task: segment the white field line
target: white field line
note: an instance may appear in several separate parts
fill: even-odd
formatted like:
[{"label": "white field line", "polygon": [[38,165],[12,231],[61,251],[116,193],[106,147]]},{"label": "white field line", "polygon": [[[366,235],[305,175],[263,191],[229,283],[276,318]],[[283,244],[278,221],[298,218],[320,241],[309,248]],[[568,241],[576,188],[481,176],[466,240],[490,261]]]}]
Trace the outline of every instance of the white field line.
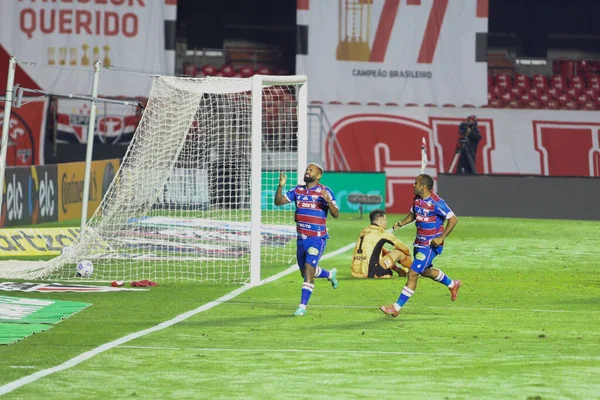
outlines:
[{"label": "white field line", "polygon": [[[201,312],[206,311],[222,303],[232,299],[252,288],[261,285],[272,282],[297,270],[296,264],[281,272],[263,280],[255,286],[246,285],[235,290],[223,296],[216,300],[203,305],[195,309],[179,315],[170,320],[161,323],[153,327],[130,334],[110,342],[106,343],[79,355],[57,366],[42,370],[23,377],[0,387],[0,395],[3,395],[21,387],[36,381],[51,374],[65,370],[77,365],[99,354],[136,339],[172,326]],[[343,253],[354,247],[355,242],[323,256],[322,259],[326,259]]]},{"label": "white field line", "polygon": [[540,360],[568,359],[579,360],[600,360],[600,356],[581,356],[543,355],[539,356],[525,355],[496,355],[467,353],[445,352],[422,352],[400,351],[362,350],[308,349],[267,349],[245,348],[206,348],[143,346],[119,346],[120,349],[152,350],[175,351],[214,352],[225,352],[266,353],[308,353],[331,354],[340,354],[361,357],[365,355],[412,355],[438,357],[451,357],[482,358],[500,360],[511,360],[515,359]]}]

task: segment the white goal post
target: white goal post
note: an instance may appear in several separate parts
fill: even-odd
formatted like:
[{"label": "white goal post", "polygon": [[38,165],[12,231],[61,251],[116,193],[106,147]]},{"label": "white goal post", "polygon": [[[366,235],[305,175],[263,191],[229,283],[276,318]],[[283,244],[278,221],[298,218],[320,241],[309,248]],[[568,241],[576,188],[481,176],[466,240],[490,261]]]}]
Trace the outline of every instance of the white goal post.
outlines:
[{"label": "white goal post", "polygon": [[49,261],[30,266],[13,276],[29,279],[77,280],[75,266],[80,260],[91,260],[94,265],[92,281],[135,280],[217,282],[258,284],[261,278],[261,267],[286,267],[295,262],[295,227],[292,205],[273,207],[273,196],[282,170],[288,174],[287,190],[302,178],[307,162],[307,76],[255,76],[251,78],[192,78],[155,76],[147,105],[121,166],[100,205],[75,242],[59,256]]}]

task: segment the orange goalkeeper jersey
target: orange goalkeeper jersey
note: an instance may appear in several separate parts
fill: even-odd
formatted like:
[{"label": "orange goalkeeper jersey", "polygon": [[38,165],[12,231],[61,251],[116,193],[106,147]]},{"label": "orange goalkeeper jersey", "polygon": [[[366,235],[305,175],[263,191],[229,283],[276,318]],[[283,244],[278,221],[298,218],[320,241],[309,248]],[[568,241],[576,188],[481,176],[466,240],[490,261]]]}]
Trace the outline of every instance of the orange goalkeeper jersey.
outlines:
[{"label": "orange goalkeeper jersey", "polygon": [[384,245],[388,244],[400,250],[408,256],[410,256],[410,249],[402,242],[391,233],[377,225],[372,224],[362,230],[354,248],[351,267],[352,271],[352,276],[356,278],[365,278],[368,276],[369,266],[379,261],[382,256],[382,252]]}]

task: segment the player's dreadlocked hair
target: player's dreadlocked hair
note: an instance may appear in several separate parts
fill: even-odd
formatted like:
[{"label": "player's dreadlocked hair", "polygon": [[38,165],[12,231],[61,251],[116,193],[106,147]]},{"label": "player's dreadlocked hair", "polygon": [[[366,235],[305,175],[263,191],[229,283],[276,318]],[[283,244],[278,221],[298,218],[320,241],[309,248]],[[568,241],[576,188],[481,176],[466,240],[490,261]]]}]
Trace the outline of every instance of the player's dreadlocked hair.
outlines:
[{"label": "player's dreadlocked hair", "polygon": [[385,212],[383,210],[379,209],[374,209],[376,210],[371,211],[369,215],[370,219],[370,223],[372,224],[376,223],[374,222],[381,217],[385,216]]}]

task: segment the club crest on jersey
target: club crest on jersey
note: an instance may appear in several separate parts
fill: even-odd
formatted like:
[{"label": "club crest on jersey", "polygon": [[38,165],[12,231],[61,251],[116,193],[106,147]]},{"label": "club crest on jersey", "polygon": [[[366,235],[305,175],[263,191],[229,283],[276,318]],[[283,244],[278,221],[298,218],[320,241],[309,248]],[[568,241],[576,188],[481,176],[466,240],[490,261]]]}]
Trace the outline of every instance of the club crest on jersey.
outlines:
[{"label": "club crest on jersey", "polygon": [[307,253],[310,255],[315,256],[319,254],[319,250],[318,249],[314,247],[310,247],[309,249],[308,247]]},{"label": "club crest on jersey", "polygon": [[418,252],[415,256],[416,259],[421,261],[425,260],[426,257],[424,253]]},{"label": "club crest on jersey", "polygon": [[429,211],[428,209],[423,209],[423,213],[425,214],[426,217],[428,215]]},{"label": "club crest on jersey", "polygon": [[311,196],[313,201],[317,201],[319,197],[320,196],[313,195]]}]

